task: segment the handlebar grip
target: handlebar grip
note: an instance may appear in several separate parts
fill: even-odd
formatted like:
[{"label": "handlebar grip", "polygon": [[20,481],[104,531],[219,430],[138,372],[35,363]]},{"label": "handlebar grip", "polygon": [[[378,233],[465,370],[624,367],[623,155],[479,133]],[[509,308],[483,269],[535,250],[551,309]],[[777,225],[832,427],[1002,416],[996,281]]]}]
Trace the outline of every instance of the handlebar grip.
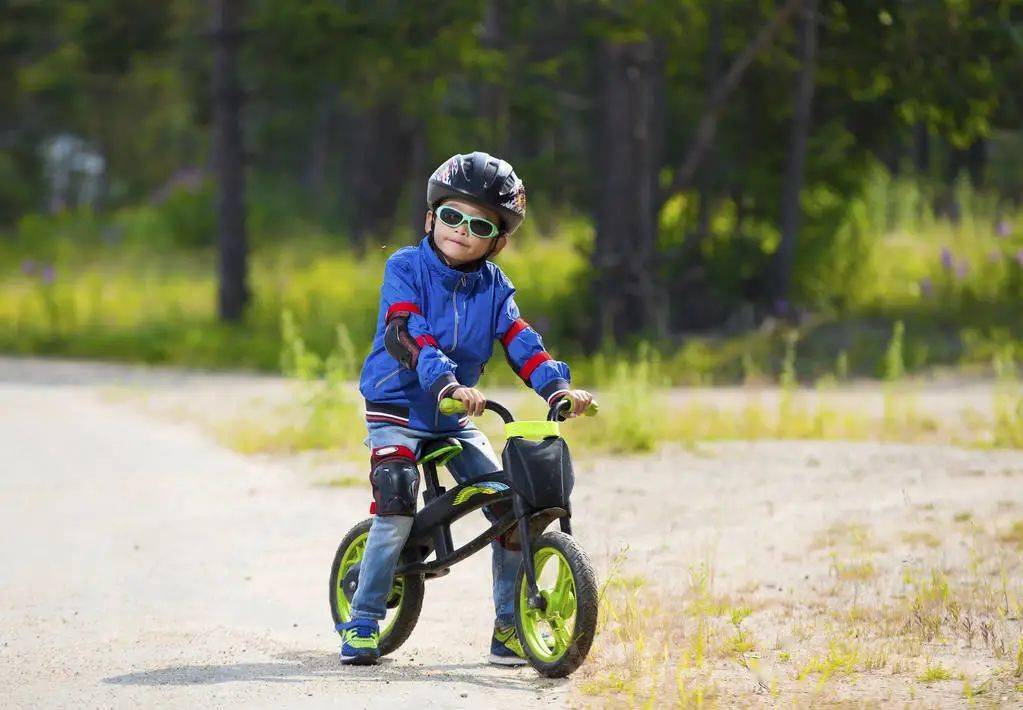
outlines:
[{"label": "handlebar grip", "polygon": [[[597,415],[599,411],[599,405],[594,399],[583,412],[583,416],[591,417]],[[559,413],[567,411],[571,409],[571,401],[567,398],[562,398],[558,404],[558,409]]]},{"label": "handlebar grip", "polygon": [[443,415],[463,414],[467,412],[465,402],[448,397],[442,399],[439,405],[439,410]]}]

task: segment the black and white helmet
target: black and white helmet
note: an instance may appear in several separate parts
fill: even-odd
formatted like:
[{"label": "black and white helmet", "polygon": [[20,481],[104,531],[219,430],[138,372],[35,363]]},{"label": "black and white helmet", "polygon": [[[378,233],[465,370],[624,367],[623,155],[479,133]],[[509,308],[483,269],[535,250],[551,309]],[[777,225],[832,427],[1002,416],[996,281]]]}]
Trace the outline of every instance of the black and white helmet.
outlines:
[{"label": "black and white helmet", "polygon": [[496,211],[503,222],[503,232],[509,236],[520,226],[525,217],[527,204],[525,187],[508,162],[484,152],[477,151],[472,153],[455,155],[440,165],[428,180],[427,205],[433,211],[443,200],[451,198],[462,199]]}]

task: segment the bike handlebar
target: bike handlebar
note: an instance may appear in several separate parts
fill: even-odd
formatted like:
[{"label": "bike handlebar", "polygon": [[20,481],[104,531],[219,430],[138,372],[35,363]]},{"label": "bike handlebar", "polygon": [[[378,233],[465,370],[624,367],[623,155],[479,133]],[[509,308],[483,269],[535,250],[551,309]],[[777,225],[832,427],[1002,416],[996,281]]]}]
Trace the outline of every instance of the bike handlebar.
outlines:
[{"label": "bike handlebar", "polygon": [[[439,403],[439,411],[444,415],[465,414],[466,406],[462,401],[446,397]],[[506,423],[514,420],[508,410],[498,403],[488,400],[484,408],[495,412],[502,416]],[[571,406],[571,401],[566,398],[561,398],[549,414],[548,418],[565,413]],[[583,412],[584,416],[595,416],[599,410],[598,402],[594,401]]]}]

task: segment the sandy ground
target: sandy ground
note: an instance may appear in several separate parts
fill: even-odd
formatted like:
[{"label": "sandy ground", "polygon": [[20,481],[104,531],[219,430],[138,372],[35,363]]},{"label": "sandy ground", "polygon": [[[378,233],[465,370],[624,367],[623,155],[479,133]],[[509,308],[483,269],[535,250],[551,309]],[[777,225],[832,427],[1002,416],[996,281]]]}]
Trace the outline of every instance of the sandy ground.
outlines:
[{"label": "sandy ground", "polygon": [[[368,490],[315,486],[326,465],[301,458],[244,457],[220,446],[194,420],[154,415],[152,407],[104,395],[113,384],[167,399],[235,410],[254,398],[283,398],[288,388],[277,378],[193,374],[117,366],[0,359],[0,658],[0,705],[19,707],[237,706],[444,707],[544,706],[600,702],[580,692],[581,678],[559,681],[541,679],[530,669],[504,670],[484,664],[492,618],[487,555],[478,555],[429,584],[421,620],[408,643],[376,669],[340,667],[327,604],[327,575],[336,544],[351,525],[367,515]],[[627,571],[663,579],[683,578],[696,561],[712,559],[719,590],[752,589],[767,599],[814,595],[828,584],[829,565],[823,554],[811,553],[813,539],[836,522],[863,521],[879,539],[892,541],[879,564],[896,575],[920,554],[897,542],[906,530],[941,529],[961,510],[997,526],[1023,517],[1023,453],[936,447],[808,442],[703,444],[693,451],[670,446],[649,457],[578,459],[574,530],[602,573],[614,555],[628,545]],[[909,693],[882,688],[854,699],[941,706],[961,701],[960,684]],[[738,676],[724,696],[741,705],[762,702],[753,679]],[[935,553],[952,562],[964,554],[954,539]],[[994,672],[994,663],[979,657],[975,673]],[[1007,706],[1023,700],[1018,695],[999,698]]]}]

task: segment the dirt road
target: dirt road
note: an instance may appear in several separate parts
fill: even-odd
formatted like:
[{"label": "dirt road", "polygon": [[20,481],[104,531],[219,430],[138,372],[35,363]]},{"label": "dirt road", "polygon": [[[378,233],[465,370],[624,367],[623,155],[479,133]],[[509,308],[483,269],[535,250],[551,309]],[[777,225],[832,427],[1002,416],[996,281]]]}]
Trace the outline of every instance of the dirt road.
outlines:
[{"label": "dirt road", "polygon": [[[484,663],[490,631],[489,560],[480,554],[428,585],[423,615],[408,644],[376,669],[340,667],[327,606],[327,573],[336,544],[349,526],[367,513],[367,490],[315,486],[294,460],[243,457],[219,446],[193,422],[168,420],[102,395],[106,386],[127,381],[140,390],[231,399],[278,391],[279,380],[238,376],[186,375],[129,368],[0,359],[0,664],[0,704],[27,707],[227,706],[452,707],[527,707],[599,702],[579,694],[578,681],[545,681],[530,670],[493,669]],[[781,590],[827,578],[827,567],[802,554],[815,534],[838,520],[868,519],[881,535],[895,535],[908,521],[940,520],[965,507],[979,516],[1020,516],[1023,457],[1018,453],[899,446],[799,443],[722,444],[694,452],[670,448],[647,458],[584,460],[578,466],[576,533],[601,569],[628,542],[630,569],[646,575],[684,575],[686,568],[713,548],[719,586],[734,589],[754,581],[762,587]],[[732,688],[741,697],[751,683]]]}]

